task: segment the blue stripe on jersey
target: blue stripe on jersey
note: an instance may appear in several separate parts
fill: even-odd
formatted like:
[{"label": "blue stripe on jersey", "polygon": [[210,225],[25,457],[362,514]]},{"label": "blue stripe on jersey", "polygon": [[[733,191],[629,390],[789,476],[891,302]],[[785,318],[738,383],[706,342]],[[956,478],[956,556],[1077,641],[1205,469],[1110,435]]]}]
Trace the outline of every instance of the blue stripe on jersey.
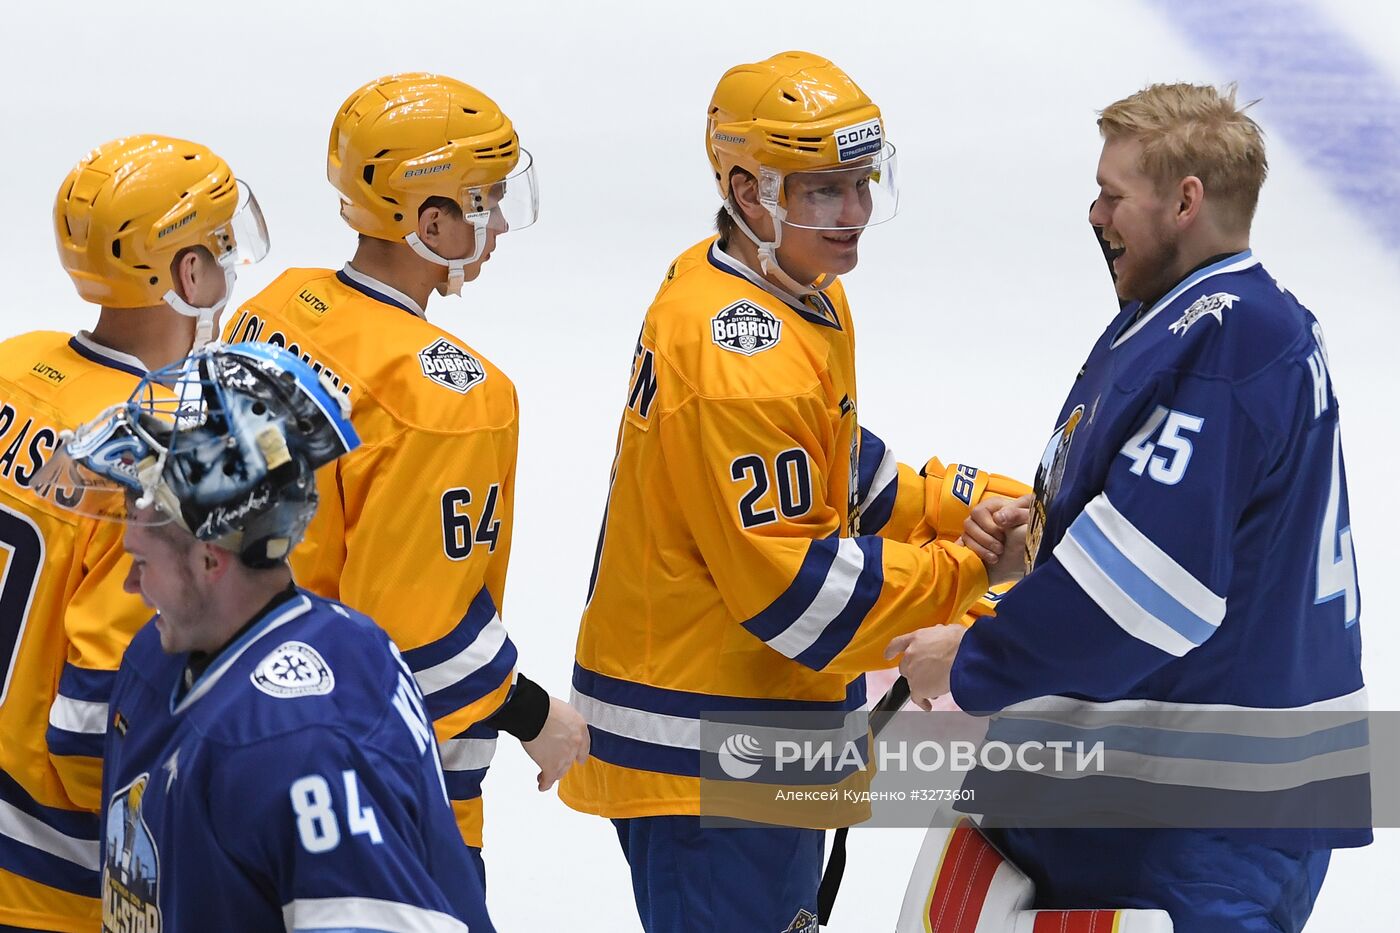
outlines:
[{"label": "blue stripe on jersey", "polygon": [[606,763],[635,770],[656,772],[686,777],[700,777],[701,754],[699,749],[677,747],[646,742],[614,734],[590,725],[590,755]]},{"label": "blue stripe on jersey", "polygon": [[517,660],[517,650],[513,643],[507,638],[490,661],[464,678],[449,686],[425,695],[425,707],[431,719],[437,720],[467,706],[501,686],[509,678]]},{"label": "blue stripe on jersey", "polygon": [[[452,800],[469,800],[482,796],[482,782],[489,768],[489,763],[479,767],[462,767],[464,763],[479,764],[486,760],[480,753],[483,745],[488,745],[494,752],[494,744],[500,730],[479,721],[441,745],[446,790]],[[458,756],[453,753],[454,744],[464,740],[472,744],[471,751],[467,756]]]},{"label": "blue stripe on jersey", "polygon": [[863,536],[851,539],[864,553],[865,559],[854,589],[845,607],[826,625],[818,638],[804,651],[794,659],[814,670],[821,670],[850,643],[859,627],[878,599],[883,586],[883,539],[871,536]]},{"label": "blue stripe on jersey", "polygon": [[434,666],[455,656],[468,647],[491,621],[496,614],[494,602],[487,588],[483,587],[474,599],[458,624],[449,633],[433,642],[401,652],[403,659],[412,671],[417,672]]},{"label": "blue stripe on jersey", "polygon": [[861,511],[860,518],[860,529],[863,534],[877,534],[888,523],[897,498],[898,490],[898,481],[889,483],[884,490]]},{"label": "blue stripe on jersey", "polygon": [[482,796],[482,782],[489,769],[488,768],[460,771],[444,771],[445,786],[450,799],[458,801],[475,799]]},{"label": "blue stripe on jersey", "polygon": [[826,538],[810,542],[808,552],[793,584],[764,611],[744,623],[744,627],[781,653],[817,670],[823,669],[850,640],[878,596],[883,584],[883,542],[877,537],[864,536],[857,538]]},{"label": "blue stripe on jersey", "polygon": [[591,671],[575,663],[572,684],[578,692],[615,706],[698,720],[705,713],[770,711],[779,712],[844,712],[858,709],[866,702],[865,677],[857,677],[848,685],[845,699],[836,701],[795,700],[740,697],[675,690],[622,680]]},{"label": "blue stripe on jersey", "polygon": [[[0,869],[54,888],[87,897],[97,897],[99,893],[99,874],[96,868],[100,822],[97,814],[62,810],[43,806],[34,801],[22,787],[4,772],[0,770]],[[91,846],[92,868],[14,838],[5,832],[5,825],[19,822],[18,813],[30,817],[58,833]]]},{"label": "blue stripe on jersey", "polygon": [[[1108,752],[1126,752],[1150,756],[1251,764],[1279,764],[1294,763],[1336,752],[1367,747],[1369,743],[1368,722],[1364,719],[1325,728],[1300,736],[1276,736],[1205,732],[1123,725],[1084,727],[1005,715],[993,720],[986,739],[1011,743],[1061,741],[1084,743],[1085,748],[1101,741]],[[1281,722],[1279,711],[1263,711],[1264,716],[1274,713],[1273,723]],[[1247,714],[1240,713],[1235,721],[1247,726]],[[1204,713],[1208,717],[1214,714],[1216,723],[1223,722],[1221,713]]]},{"label": "blue stripe on jersey", "polygon": [[883,441],[871,432],[862,427],[857,473],[857,487],[854,498],[860,506],[860,517],[859,528],[861,534],[876,534],[886,525],[892,513],[898,491],[898,465]]},{"label": "blue stripe on jersey", "polygon": [[56,756],[69,756],[102,758],[104,749],[105,733],[95,733],[73,732],[49,725],[46,730],[45,739],[49,752]]},{"label": "blue stripe on jersey", "polygon": [[72,862],[22,843],[0,832],[0,869],[41,884],[84,897],[97,898],[100,893],[100,874],[95,870],[86,869]]},{"label": "blue stripe on jersey", "polygon": [[837,555],[839,540],[835,535],[811,543],[793,582],[763,611],[742,624],[749,632],[765,642],[779,634],[791,625],[813,601],[820,592]]},{"label": "blue stripe on jersey", "polygon": [[878,469],[887,452],[886,446],[880,438],[865,428],[860,427],[860,442],[857,472],[857,485],[856,498],[860,502],[869,494]]},{"label": "blue stripe on jersey", "polygon": [[97,815],[86,811],[76,811],[44,806],[35,801],[16,780],[0,769],[0,802],[10,806],[67,836],[84,841],[97,841],[100,836],[100,827]]},{"label": "blue stripe on jersey", "polygon": [[58,693],[75,700],[104,703],[108,702],[117,674],[116,670],[96,670],[78,667],[65,663],[59,680]]},{"label": "blue stripe on jersey", "polygon": [[1085,510],[1072,524],[1067,533],[1085,552],[1094,564],[1137,605],[1196,646],[1201,645],[1215,633],[1217,628],[1194,613],[1147,575],[1104,534],[1089,512]]}]

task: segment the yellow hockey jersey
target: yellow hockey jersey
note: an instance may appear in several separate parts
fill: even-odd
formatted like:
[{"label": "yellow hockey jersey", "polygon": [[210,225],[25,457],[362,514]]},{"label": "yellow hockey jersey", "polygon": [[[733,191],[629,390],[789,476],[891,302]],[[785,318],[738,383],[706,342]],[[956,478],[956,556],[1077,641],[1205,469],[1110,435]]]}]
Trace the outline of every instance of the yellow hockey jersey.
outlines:
[{"label": "yellow hockey jersey", "polygon": [[5,678],[0,693],[0,926],[86,932],[100,927],[99,878],[101,755],[108,718],[107,701],[125,646],[153,613],[140,598],[122,591],[130,563],[121,546],[121,525],[87,518],[59,506],[72,491],[52,490],[43,495],[32,485],[35,474],[56,449],[60,431],[75,428],[128,396],[145,370],[138,359],[99,346],[88,337],[38,331],[0,342],[0,668]]},{"label": "yellow hockey jersey", "polygon": [[801,301],[784,294],[719,249],[713,238],[689,249],[672,264],[644,322],[635,353],[604,519],[577,646],[572,700],[591,723],[592,758],[565,776],[560,797],[576,809],[613,818],[699,813],[700,717],[703,710],[850,710],[865,702],[863,672],[889,666],[882,653],[893,636],[933,624],[957,621],[987,589],[986,569],[971,551],[954,543],[963,519],[994,478],[976,469],[929,462],[921,473],[896,462],[876,436],[858,426],[853,327],[841,284]]},{"label": "yellow hockey jersey", "polygon": [[502,705],[513,683],[516,651],[499,618],[511,541],[519,409],[514,386],[506,375],[456,337],[427,321],[411,298],[347,266],[341,270],[291,269],[242,306],[224,333],[228,342],[265,341],[295,352],[348,396],[362,447],[318,472],[319,507],[304,539],[290,558],[298,584],[364,612],[390,633],[422,689],[439,738],[448,791],[466,842],[482,846],[481,783],[495,747],[495,731],[479,723]]}]

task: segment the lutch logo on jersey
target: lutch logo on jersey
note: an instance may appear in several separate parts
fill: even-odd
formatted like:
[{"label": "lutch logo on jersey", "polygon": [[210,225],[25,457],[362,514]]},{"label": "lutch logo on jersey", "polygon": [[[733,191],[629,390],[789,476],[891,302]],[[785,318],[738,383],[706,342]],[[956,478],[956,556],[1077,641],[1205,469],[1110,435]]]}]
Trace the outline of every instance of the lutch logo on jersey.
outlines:
[{"label": "lutch logo on jersey", "polygon": [[144,818],[142,807],[149,781],[149,773],[143,773],[111,797],[106,816],[102,894],[104,930],[158,933],[162,928],[158,904],[159,858],[154,839]]},{"label": "lutch logo on jersey", "polygon": [[262,660],[249,677],[256,688],[267,695],[279,698],[286,698],[329,694],[334,688],[334,675],[322,656],[311,646],[299,641],[289,641],[277,647]]},{"label": "lutch logo on jersey", "polygon": [[487,377],[482,362],[444,338],[440,338],[418,353],[423,375],[438,383],[463,395]]},{"label": "lutch logo on jersey", "polygon": [[819,925],[817,916],[805,908],[800,910],[783,933],[818,933]]},{"label": "lutch logo on jersey", "polygon": [[781,337],[781,322],[769,311],[746,300],[741,300],[726,307],[716,314],[711,323],[713,342],[724,349],[747,356],[752,356],[777,344]]},{"label": "lutch logo on jersey", "polygon": [[1178,320],[1169,326],[1169,331],[1183,336],[1201,317],[1214,316],[1218,323],[1223,324],[1223,311],[1231,308],[1236,301],[1240,300],[1238,296],[1221,292],[1202,297],[1189,306]]}]

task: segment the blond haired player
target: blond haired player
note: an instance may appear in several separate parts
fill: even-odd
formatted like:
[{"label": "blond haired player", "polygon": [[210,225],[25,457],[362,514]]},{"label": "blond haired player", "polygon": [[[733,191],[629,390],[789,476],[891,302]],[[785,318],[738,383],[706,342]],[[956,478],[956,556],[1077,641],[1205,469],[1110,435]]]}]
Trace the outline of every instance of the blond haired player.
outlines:
[{"label": "blond haired player", "polygon": [[151,613],[138,598],[121,590],[130,562],[122,553],[119,528],[64,509],[64,504],[83,510],[74,490],[38,488],[34,476],[53,454],[63,432],[76,428],[131,390],[147,372],[183,358],[195,343],[206,341],[228,296],[236,263],[260,260],[269,246],[257,202],[221,158],[200,144],[159,136],[136,136],[111,141],[88,154],[63,180],[53,212],[60,259],[84,300],[101,307],[94,329],[78,333],[32,332],[0,342],[0,670],[5,673],[0,695],[0,926],[27,929],[84,932],[99,925],[98,824],[102,744],[108,721],[107,700],[123,650]]},{"label": "blond haired player", "polygon": [[1107,767],[1077,777],[983,774],[976,789],[977,809],[1000,820],[992,841],[1034,882],[1037,908],[1149,906],[1167,911],[1179,931],[1300,931],[1323,883],[1332,849],[1371,843],[1365,684],[1361,672],[1360,606],[1338,404],[1320,323],[1271,276],[1249,245],[1253,216],[1268,168],[1262,131],[1228,91],[1195,84],[1152,85],[1104,108],[1098,124],[1103,141],[1090,220],[1106,240],[1122,307],[1113,315],[1071,385],[1037,473],[1025,578],[1000,603],[996,618],[974,626],[941,674],[958,706],[971,711],[1001,711],[1013,730],[1018,710],[1053,716],[1057,738],[1091,725],[1105,740]]},{"label": "blond haired player", "polygon": [[1019,495],[1021,486],[978,470],[930,461],[921,473],[896,462],[876,436],[859,426],[852,319],[838,275],[855,268],[864,228],[892,218],[896,205],[894,148],[886,141],[880,110],[841,69],[814,54],[790,52],[728,70],[709,106],[705,144],[721,194],[720,235],[691,247],[672,264],[644,322],[635,353],[605,519],[578,642],[574,701],[593,727],[592,758],[567,776],[560,793],[569,806],[614,819],[631,872],[639,911],[646,930],[816,930],[822,832],[773,826],[719,830],[700,825],[701,711],[854,710],[864,702],[863,671],[884,667],[892,638],[930,624],[955,622],[988,589],[989,571],[972,551],[954,542],[970,509],[987,491]]},{"label": "blond haired player", "polygon": [[479,274],[503,232],[533,223],[538,203],[532,162],[507,115],[485,94],[453,78],[427,74],[400,74],[372,81],[350,95],[332,122],[327,173],[341,197],[341,216],[361,236],[354,258],[340,270],[290,269],[242,307],[227,331],[230,341],[263,340],[296,352],[349,396],[363,446],[320,473],[321,507],[291,562],[300,583],[320,595],[341,600],[375,618],[399,645],[423,692],[440,742],[449,791],[463,835],[481,868],[482,822],[481,783],[501,729],[518,737],[540,768],[541,791],[587,753],[588,732],[579,714],[515,671],[517,653],[500,619],[513,527],[518,405],[512,381],[464,341],[425,319],[431,293],[456,295]]}]

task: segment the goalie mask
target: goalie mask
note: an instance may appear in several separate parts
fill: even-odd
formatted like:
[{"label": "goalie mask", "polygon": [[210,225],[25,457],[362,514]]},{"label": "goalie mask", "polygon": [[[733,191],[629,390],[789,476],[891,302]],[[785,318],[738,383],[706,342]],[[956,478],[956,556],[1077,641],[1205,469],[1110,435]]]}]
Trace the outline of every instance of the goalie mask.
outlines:
[{"label": "goalie mask", "polygon": [[359,439],[349,420],[349,403],[343,394],[329,387],[298,357],[265,343],[210,346],[173,365],[148,374],[125,403],[113,406],[83,427],[66,435],[58,451],[35,479],[37,488],[72,510],[104,519],[151,524],[174,522],[199,539],[235,551],[248,567],[267,568],[284,559],[300,540],[317,506],[315,469],[358,447]]}]

